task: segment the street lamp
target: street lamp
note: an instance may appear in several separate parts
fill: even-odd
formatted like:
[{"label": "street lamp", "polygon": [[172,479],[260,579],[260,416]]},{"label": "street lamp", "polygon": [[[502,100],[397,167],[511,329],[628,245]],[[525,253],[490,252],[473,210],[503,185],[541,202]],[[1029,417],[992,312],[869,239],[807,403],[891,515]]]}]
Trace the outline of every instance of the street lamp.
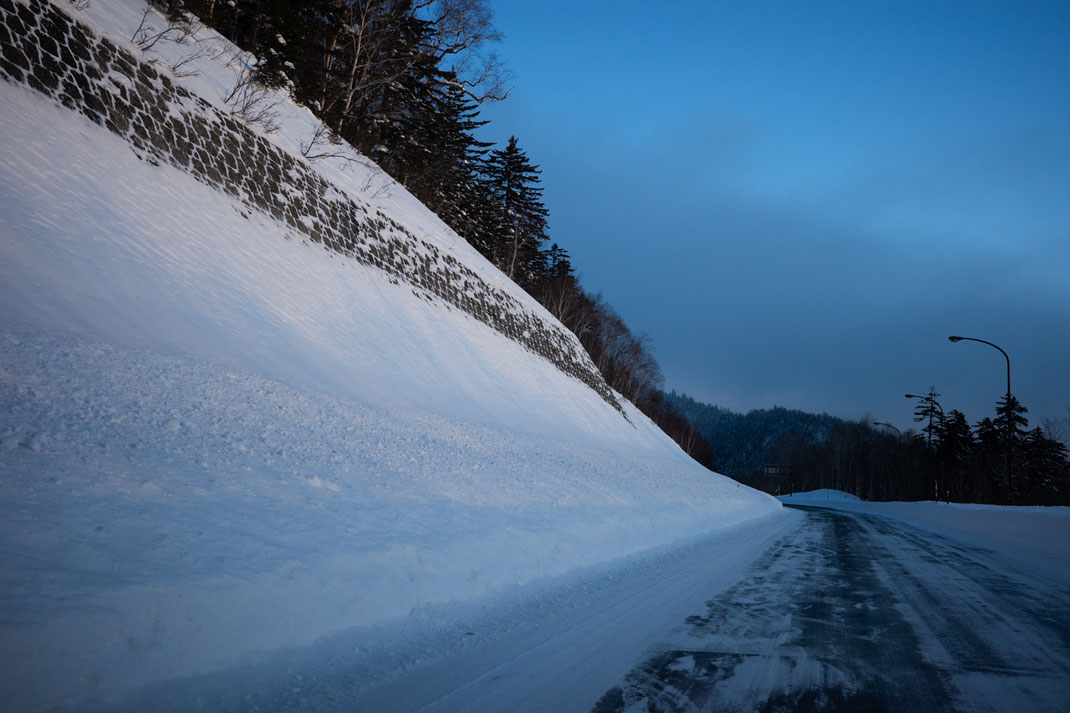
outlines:
[{"label": "street lamp", "polygon": [[940,411],[942,417],[944,416],[944,412],[941,406],[933,397],[926,395],[905,394],[905,398],[916,398],[930,403],[936,408]]},{"label": "street lamp", "polygon": [[[902,433],[897,427],[890,423],[874,421],[873,426],[884,426],[893,429],[897,434],[898,442],[902,444]],[[883,483],[878,483],[878,489],[879,499],[882,500],[886,497],[883,492]],[[897,495],[900,489],[898,486],[896,490]]]},{"label": "street lamp", "polygon": [[996,349],[1006,358],[1006,399],[1007,419],[1004,455],[1004,473],[1009,491],[1008,496],[1008,501],[1013,501],[1013,486],[1011,468],[1011,445],[1013,429],[1012,420],[1010,367],[1010,359],[1006,352],[999,346],[991,342],[976,338],[957,336],[948,336],[949,341],[956,343],[960,341],[974,341],[988,345]]},{"label": "street lamp", "polygon": [[874,421],[872,425],[879,426],[885,426],[890,428],[896,431],[896,432],[901,439],[902,433],[897,427],[890,423],[884,422],[880,422]]},{"label": "street lamp", "polygon": [[1006,392],[1008,399],[1008,403],[1011,393],[1010,366],[1009,357],[1005,351],[996,344],[981,339],[958,336],[948,336],[949,341],[956,343],[960,341],[973,341],[982,343],[990,346],[998,350],[1005,357],[1006,363],[1006,375],[1007,387]]}]

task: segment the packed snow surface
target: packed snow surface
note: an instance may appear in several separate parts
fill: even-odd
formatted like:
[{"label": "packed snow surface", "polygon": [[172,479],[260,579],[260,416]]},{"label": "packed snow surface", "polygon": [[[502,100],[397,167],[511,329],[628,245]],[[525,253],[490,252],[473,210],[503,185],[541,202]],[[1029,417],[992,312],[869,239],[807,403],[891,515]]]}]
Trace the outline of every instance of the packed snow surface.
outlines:
[{"label": "packed snow surface", "polygon": [[1070,582],[1070,507],[1010,506],[933,502],[867,502],[847,493],[835,490],[820,490],[811,492],[779,496],[782,503],[827,507],[892,517],[923,529],[952,537],[959,541],[993,550],[1009,557],[1019,563],[1043,570],[1048,574]]},{"label": "packed snow surface", "polygon": [[[778,511],[779,502],[699,467],[627,402],[625,418],[592,390],[473,318],[422,298],[378,271],[293,238],[284,227],[168,166],[143,162],[115,135],[24,87],[0,82],[0,698],[5,709],[29,711],[121,696],[146,683],[225,669],[284,647],[299,647],[354,628],[384,626],[447,604],[504,596],[532,583],[721,530]],[[414,200],[372,167],[326,162],[321,171],[341,189],[358,193],[486,276],[498,273]],[[142,14],[135,1],[93,0],[88,22],[126,44]],[[283,101],[280,132],[268,138],[296,151],[310,114]],[[180,80],[207,94],[225,84],[227,69],[211,65],[211,53],[186,66],[200,73]]]}]

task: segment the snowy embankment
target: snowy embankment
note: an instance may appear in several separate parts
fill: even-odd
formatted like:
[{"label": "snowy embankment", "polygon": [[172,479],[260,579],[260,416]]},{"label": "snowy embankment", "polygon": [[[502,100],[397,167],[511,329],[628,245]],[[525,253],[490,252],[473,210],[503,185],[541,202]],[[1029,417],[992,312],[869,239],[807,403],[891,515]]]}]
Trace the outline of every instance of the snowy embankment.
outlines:
[{"label": "snowy embankment", "polygon": [[[592,389],[461,310],[445,308],[378,270],[293,237],[291,229],[175,169],[141,160],[119,136],[24,86],[0,80],[0,612],[0,700],[20,711],[118,696],[152,681],[219,670],[285,646],[300,646],[349,628],[384,624],[431,605],[514,591],[516,586],[732,526],[775,511],[777,501],[700,468],[627,402],[625,417]],[[402,190],[368,165],[327,162],[316,168],[340,190],[360,194],[413,231],[507,289],[532,310],[540,309]],[[142,15],[136,2],[93,0],[86,22],[124,44]],[[229,75],[207,54],[184,66],[199,73],[178,81],[213,98]],[[280,103],[282,130],[267,139],[293,153],[310,126],[306,110]]]},{"label": "snowy embankment", "polygon": [[782,503],[827,507],[893,517],[925,530],[955,538],[964,542],[998,552],[1026,566],[1043,570],[1070,583],[1070,507],[1006,506],[933,502],[867,502],[847,493],[834,490],[820,490],[811,492],[780,496]]}]

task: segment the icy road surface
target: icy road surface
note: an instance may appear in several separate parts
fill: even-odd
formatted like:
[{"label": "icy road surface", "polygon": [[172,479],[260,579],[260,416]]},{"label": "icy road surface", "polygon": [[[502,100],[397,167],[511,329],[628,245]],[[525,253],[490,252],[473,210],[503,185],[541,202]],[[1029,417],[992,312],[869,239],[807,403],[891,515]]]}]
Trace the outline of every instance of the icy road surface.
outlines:
[{"label": "icy road surface", "polygon": [[924,531],[889,517],[801,506],[807,518],[799,529],[781,538],[735,585],[709,600],[703,613],[688,617],[592,708],[596,713],[649,711],[1065,711],[1070,700],[1070,593],[1065,584],[1042,573],[1023,570],[994,552]]}]

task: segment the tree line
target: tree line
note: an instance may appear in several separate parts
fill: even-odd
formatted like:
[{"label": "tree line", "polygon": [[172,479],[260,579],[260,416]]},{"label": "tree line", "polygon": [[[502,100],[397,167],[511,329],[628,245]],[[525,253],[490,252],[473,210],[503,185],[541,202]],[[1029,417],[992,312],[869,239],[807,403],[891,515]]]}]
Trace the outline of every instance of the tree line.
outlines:
[{"label": "tree line", "polygon": [[916,439],[925,444],[925,464],[928,476],[945,499],[953,495],[959,501],[1007,504],[1070,504],[1070,466],[1065,445],[1038,426],[1031,428],[1025,415],[1029,410],[1012,394],[1005,395],[996,404],[994,417],[985,417],[971,428],[964,414],[955,408],[945,413],[938,401],[939,394],[931,387],[929,393],[919,399],[914,419],[923,425]]},{"label": "tree line", "polygon": [[513,135],[503,148],[478,139],[477,132],[488,123],[478,115],[482,104],[507,98],[510,75],[493,48],[501,38],[485,0],[161,0],[156,3],[172,20],[183,21],[191,14],[255,58],[253,77],[261,86],[284,89],[319,118],[324,127],[304,149],[310,159],[334,154],[332,147],[345,141],[378,164],[513,281],[529,293],[576,335],[610,386],[632,402],[701,463],[708,463],[710,450],[704,439],[662,392],[663,378],[646,335],[633,333],[617,312],[600,296],[584,290],[566,249],[550,240],[549,213],[542,199],[541,172]]},{"label": "tree line", "polygon": [[[934,389],[920,398],[914,415],[920,429],[902,432],[868,418],[855,422],[776,407],[743,414],[701,403],[683,394],[667,396],[713,446],[712,468],[768,492],[808,491],[823,488],[839,489],[869,500],[939,500],[1002,504],[1070,505],[1070,463],[1064,443],[1040,426],[1029,428],[1025,407],[1012,395],[1002,397],[996,404],[994,416],[984,418],[971,427],[963,413],[955,409],[945,412]],[[766,476],[765,465],[782,466],[788,475]]]}]

